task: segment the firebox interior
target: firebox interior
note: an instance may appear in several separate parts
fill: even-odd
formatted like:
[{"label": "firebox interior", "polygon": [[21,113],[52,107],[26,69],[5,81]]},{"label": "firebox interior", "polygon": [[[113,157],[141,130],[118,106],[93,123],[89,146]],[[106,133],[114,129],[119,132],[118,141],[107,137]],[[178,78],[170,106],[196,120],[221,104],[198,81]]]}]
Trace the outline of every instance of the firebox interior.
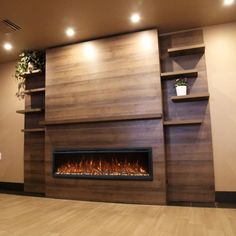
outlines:
[{"label": "firebox interior", "polygon": [[70,178],[80,178],[97,179],[132,180],[153,180],[152,159],[152,148],[133,148],[131,149],[111,149],[67,150],[55,150],[53,153],[53,177]]}]

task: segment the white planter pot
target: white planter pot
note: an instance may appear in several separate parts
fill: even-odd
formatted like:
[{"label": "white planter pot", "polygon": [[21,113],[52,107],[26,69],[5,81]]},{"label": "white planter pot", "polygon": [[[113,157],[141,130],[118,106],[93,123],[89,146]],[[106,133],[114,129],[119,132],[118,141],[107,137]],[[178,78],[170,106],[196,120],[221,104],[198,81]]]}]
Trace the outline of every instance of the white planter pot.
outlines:
[{"label": "white planter pot", "polygon": [[187,95],[187,86],[177,86],[176,89],[177,96],[183,96]]}]

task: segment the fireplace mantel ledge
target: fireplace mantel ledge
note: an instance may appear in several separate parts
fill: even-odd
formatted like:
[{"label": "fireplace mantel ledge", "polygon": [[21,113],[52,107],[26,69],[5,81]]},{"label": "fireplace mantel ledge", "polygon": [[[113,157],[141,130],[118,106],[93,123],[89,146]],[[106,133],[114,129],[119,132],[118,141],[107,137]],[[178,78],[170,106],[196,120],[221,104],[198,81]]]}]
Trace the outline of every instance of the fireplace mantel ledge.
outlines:
[{"label": "fireplace mantel ledge", "polygon": [[118,121],[122,121],[139,120],[156,119],[160,119],[162,118],[162,114],[160,113],[156,113],[154,114],[135,115],[119,116],[107,117],[91,118],[93,119],[87,118],[78,119],[56,120],[48,120],[42,121],[41,120],[40,125],[50,126],[51,125],[58,125],[71,124],[90,123],[109,122]]}]

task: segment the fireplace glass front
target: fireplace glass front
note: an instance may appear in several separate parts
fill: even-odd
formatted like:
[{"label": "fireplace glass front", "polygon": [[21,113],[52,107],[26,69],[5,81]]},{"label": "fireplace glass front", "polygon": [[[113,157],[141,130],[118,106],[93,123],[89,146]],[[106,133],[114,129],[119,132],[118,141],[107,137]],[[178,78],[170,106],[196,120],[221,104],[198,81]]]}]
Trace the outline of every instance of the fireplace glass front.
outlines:
[{"label": "fireplace glass front", "polygon": [[93,179],[136,180],[153,180],[152,161],[152,148],[126,148],[124,149],[110,149],[68,150],[55,150],[53,153],[53,176],[63,178],[80,178]]}]

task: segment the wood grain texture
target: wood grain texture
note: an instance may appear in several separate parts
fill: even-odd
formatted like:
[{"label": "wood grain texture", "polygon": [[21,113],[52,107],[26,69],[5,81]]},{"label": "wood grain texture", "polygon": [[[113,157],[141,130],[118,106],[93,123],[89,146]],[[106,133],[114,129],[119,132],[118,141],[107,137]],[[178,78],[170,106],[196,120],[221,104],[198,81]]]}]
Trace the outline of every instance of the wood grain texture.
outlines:
[{"label": "wood grain texture", "polygon": [[43,132],[46,130],[43,128],[34,128],[30,129],[23,129],[20,131],[25,132],[30,132],[28,133],[35,132]]},{"label": "wood grain texture", "polygon": [[21,110],[17,110],[16,113],[23,114],[30,113],[34,113],[43,112],[43,109],[41,108],[31,108],[33,109]]},{"label": "wood grain texture", "polygon": [[45,148],[44,150],[45,145],[44,140],[44,132],[26,132],[25,134],[24,155],[24,190],[27,192],[44,193],[45,185],[45,175],[44,168],[45,170],[44,156]]},{"label": "wood grain texture", "polygon": [[129,116],[162,113],[161,102],[160,78],[157,30],[151,30],[103,39],[47,50],[46,91],[46,121],[51,122],[82,119],[83,120],[110,119],[110,117]]},{"label": "wood grain texture", "polygon": [[[163,126],[161,118],[162,104],[157,31],[151,30],[142,32],[128,34],[59,48],[47,50],[46,86],[46,196],[51,197],[116,202],[156,204],[166,204],[166,186]],[[151,147],[153,151],[153,161],[154,177],[153,181],[115,180],[56,179],[52,177],[52,150],[60,148],[66,149],[97,148],[133,148],[135,147]]]},{"label": "wood grain texture", "polygon": [[[25,106],[26,110],[31,112],[25,112],[25,128],[21,131],[25,132],[24,137],[24,189],[26,192],[39,193],[44,193],[45,189],[45,165],[44,161],[45,151],[45,140],[44,127],[38,123],[45,118],[44,110],[45,98],[44,93],[37,93],[26,93],[25,98]],[[37,73],[39,72],[25,75],[26,77],[26,91],[37,91],[39,87],[40,89],[45,86],[45,77],[44,73]]]},{"label": "wood grain texture", "polygon": [[[48,126],[46,129],[46,196],[51,197],[87,200],[133,203],[154,204],[166,204],[165,165],[163,127],[161,120],[155,119],[154,120],[136,121],[109,122],[74,125]],[[54,149],[113,148],[137,148],[139,147],[148,147],[152,148],[153,154],[153,181],[115,180],[99,180],[71,179],[57,179],[52,177],[52,152]]]},{"label": "wood grain texture", "polygon": [[[200,125],[190,124],[186,126],[178,125],[165,126],[165,136],[167,167],[168,191],[168,201],[210,202],[214,200],[214,181],[213,158],[211,130],[209,106],[208,100],[204,100],[198,101],[199,97],[205,99],[209,98],[208,90],[205,58],[204,54],[189,54],[172,57],[169,56],[168,49],[171,48],[184,49],[193,47],[191,45],[204,45],[202,30],[188,31],[190,32],[171,34],[167,36],[160,37],[161,65],[162,73],[173,73],[185,70],[195,70],[199,72],[197,78],[188,78],[188,96],[184,97],[176,97],[176,92],[174,86],[174,81],[168,80],[162,80],[163,96],[163,115],[165,120],[175,121],[176,120],[199,120],[203,121]],[[173,97],[177,99],[178,103],[172,102]]]},{"label": "wood grain texture", "polygon": [[205,52],[205,48],[204,44],[200,44],[198,45],[194,45],[178,47],[169,48],[167,51],[168,51],[169,56],[181,56],[185,55],[200,54]]},{"label": "wood grain texture", "polygon": [[25,90],[24,92],[25,94],[38,93],[45,92],[45,88],[35,88],[37,89],[33,89]]},{"label": "wood grain texture", "polygon": [[94,236],[169,236],[232,236],[236,235],[236,229],[235,225],[236,219],[235,209],[231,209],[192,207],[160,206],[155,206],[105,203],[97,202],[86,202],[66,200],[10,195],[0,194],[0,232],[1,236],[17,236],[21,235],[30,236]]},{"label": "wood grain texture", "polygon": [[199,125],[204,121],[200,119],[188,119],[183,120],[171,120],[162,122],[164,123],[164,126],[171,126],[186,125]]},{"label": "wood grain texture", "polygon": [[173,102],[184,102],[193,101],[208,100],[210,96],[209,93],[198,93],[196,94],[189,94],[185,96],[172,96],[171,99]]},{"label": "wood grain texture", "polygon": [[191,70],[185,70],[170,72],[161,73],[161,78],[164,79],[171,79],[186,78],[190,78],[195,77],[196,79],[198,75],[198,71],[195,69]]},{"label": "wood grain texture", "polygon": [[120,116],[106,117],[102,117],[94,119],[89,119],[87,118],[83,119],[69,120],[51,121],[46,121],[41,124],[48,125],[58,125],[71,124],[90,123],[104,122],[130,120],[136,120],[155,119],[160,119],[162,118],[162,114],[158,113],[157,114],[153,114],[137,115],[128,115]]}]

